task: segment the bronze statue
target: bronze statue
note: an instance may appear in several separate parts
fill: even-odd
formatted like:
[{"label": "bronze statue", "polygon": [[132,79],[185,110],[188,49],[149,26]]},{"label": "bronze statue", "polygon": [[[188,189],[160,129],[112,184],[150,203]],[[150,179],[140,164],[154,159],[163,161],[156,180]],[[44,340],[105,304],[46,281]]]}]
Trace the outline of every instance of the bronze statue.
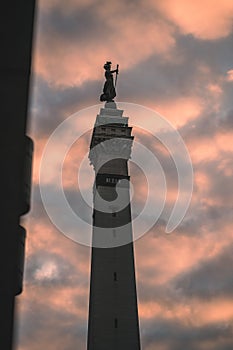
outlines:
[{"label": "bronze statue", "polygon": [[[115,88],[117,79],[117,76],[119,72],[118,68],[119,66],[118,64],[117,67],[115,70],[111,70],[111,62],[107,61],[104,65],[105,72],[105,76],[106,80],[104,85],[103,92],[100,97],[100,101],[114,102],[113,101],[114,97],[116,96],[116,92]],[[115,86],[114,85],[113,77],[113,73],[116,73]]]}]

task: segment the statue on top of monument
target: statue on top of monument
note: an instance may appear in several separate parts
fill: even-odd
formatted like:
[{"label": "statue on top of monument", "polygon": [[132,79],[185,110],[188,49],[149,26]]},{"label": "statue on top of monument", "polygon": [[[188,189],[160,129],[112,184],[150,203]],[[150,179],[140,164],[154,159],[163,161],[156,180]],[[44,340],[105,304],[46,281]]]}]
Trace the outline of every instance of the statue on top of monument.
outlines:
[{"label": "statue on top of monument", "polygon": [[[118,64],[117,67],[115,70],[111,70],[111,64],[113,64],[109,61],[108,61],[104,64],[103,68],[105,69],[105,76],[106,80],[104,85],[103,92],[100,97],[100,101],[114,102],[113,101],[114,97],[116,96],[116,92],[115,88],[117,79],[117,76],[119,72],[118,68],[119,66]],[[114,86],[113,76],[113,73],[116,73],[115,84]]]}]

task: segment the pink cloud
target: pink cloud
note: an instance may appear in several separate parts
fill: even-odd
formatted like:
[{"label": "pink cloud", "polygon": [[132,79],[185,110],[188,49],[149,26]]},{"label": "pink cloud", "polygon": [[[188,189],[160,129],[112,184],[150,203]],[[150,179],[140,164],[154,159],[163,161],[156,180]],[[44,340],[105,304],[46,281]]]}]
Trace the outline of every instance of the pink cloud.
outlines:
[{"label": "pink cloud", "polygon": [[[61,256],[64,260],[68,259],[68,260],[72,265],[77,266],[78,271],[83,275],[89,275],[89,248],[81,246],[71,240],[67,239],[51,222],[48,217],[37,219],[37,217],[34,218],[34,213],[32,210],[31,216],[25,221],[24,225],[27,229],[28,235],[28,243],[26,247],[27,259],[31,257],[38,251],[42,252],[47,250],[48,246],[51,254],[56,254]],[[47,261],[45,267],[45,275],[48,263],[50,266],[50,261]],[[39,275],[43,276],[43,272]],[[69,253],[67,256],[67,251]]]},{"label": "pink cloud", "polygon": [[[104,8],[96,5],[95,10],[95,18],[99,22],[99,26],[107,26],[108,30],[105,34],[105,38],[95,36],[83,41],[79,39],[77,42],[71,39],[67,40],[62,37],[56,32],[50,33],[51,32],[44,33],[40,20],[43,16],[43,9],[49,12],[56,7],[62,7],[55,0],[51,6],[47,6],[45,2],[41,3],[39,10],[34,61],[34,70],[51,84],[62,87],[80,85],[89,80],[101,80],[103,75],[102,66],[105,61],[111,59],[114,64],[120,63],[122,71],[145,60],[154,54],[162,55],[166,59],[171,59],[171,51],[175,45],[175,41],[173,37],[173,27],[161,20],[154,21],[153,17],[143,18],[141,15],[140,8],[136,8],[128,17],[121,14],[130,11],[130,5],[117,3],[105,4]],[[70,16],[66,9],[67,4],[60,9],[63,16]],[[71,7],[77,11],[79,7],[73,7],[71,0]],[[99,70],[93,69],[91,67],[99,67]],[[84,7],[89,7],[86,3]]]},{"label": "pink cloud", "polygon": [[[86,162],[85,165],[81,165],[84,160],[84,156],[88,158],[91,137],[89,134],[89,139],[85,136],[79,138],[72,146],[67,154],[63,164],[62,181],[64,188],[69,189],[77,190],[81,186],[83,190],[86,189],[92,189],[92,182],[94,182],[94,170],[89,161]],[[82,175],[86,179],[80,185],[78,182],[78,177]],[[79,174],[80,171],[80,175]]]},{"label": "pink cloud", "polygon": [[66,1],[66,5],[64,5],[64,3],[59,0],[52,0],[48,1],[44,0],[39,0],[39,7],[43,12],[47,12],[52,11],[56,9],[58,9],[66,14],[72,13],[74,10],[81,9],[85,7],[87,7],[96,3],[96,0],[79,0],[77,3],[77,0],[68,0]]},{"label": "pink cloud", "polygon": [[232,82],[233,80],[233,69],[232,69],[228,71],[227,72],[227,81]]},{"label": "pink cloud", "polygon": [[181,97],[174,99],[169,99],[169,101],[164,101],[156,103],[158,104],[151,105],[151,101],[148,101],[148,105],[159,113],[171,122],[175,127],[180,127],[186,124],[186,123],[199,117],[203,109],[203,100],[195,96],[190,96],[186,97]]},{"label": "pink cloud", "polygon": [[[215,230],[209,230],[208,225],[199,228],[199,234],[195,235],[189,235],[187,231],[185,236],[179,233],[179,227],[176,233],[170,234],[166,234],[161,230],[155,228],[152,232],[146,235],[135,244],[138,274],[141,283],[149,283],[153,289],[153,285],[161,285],[168,282],[176,276],[195,266],[202,261],[215,257],[233,241],[233,237],[229,223],[226,223],[225,228],[222,224],[221,239],[219,239],[219,233],[218,228]],[[177,247],[179,248],[177,252]]]},{"label": "pink cloud", "polygon": [[156,318],[170,320],[175,320],[185,325],[192,324],[192,327],[198,327],[218,322],[231,322],[233,315],[233,305],[232,300],[226,299],[216,299],[208,301],[205,300],[203,301],[192,299],[187,301],[180,302],[175,299],[174,301],[170,300],[169,304],[156,302],[146,302],[139,305],[139,315],[143,322],[146,320],[151,320]]},{"label": "pink cloud", "polygon": [[[79,43],[43,33],[39,27],[35,57],[35,70],[50,83],[59,87],[80,85],[89,80],[103,80],[102,66],[104,61],[111,58],[114,63],[121,62],[121,69],[125,70],[145,60],[155,54],[171,61],[175,44],[174,33],[174,23],[183,34],[191,34],[200,39],[212,40],[224,37],[230,33],[233,5],[232,1],[224,1],[207,0],[205,7],[201,1],[191,2],[180,0],[166,0],[162,2],[149,2],[173,23],[166,24],[163,19],[155,22],[153,10],[150,17],[142,16],[137,10],[130,12],[131,16],[122,16],[123,10],[126,14],[130,9],[119,2],[108,4],[96,13],[100,21],[108,25],[111,29],[105,41],[94,38],[87,43]],[[226,176],[232,176],[231,164],[225,155],[232,152],[232,134],[228,129],[227,133],[217,132],[212,136],[195,136],[191,139],[186,140],[195,168],[195,189],[189,214],[184,218],[184,223],[188,221],[192,215],[198,215],[199,226],[197,234],[189,234],[190,225],[178,227],[176,231],[168,236],[159,225],[135,244],[137,276],[137,281],[140,285],[139,292],[139,312],[142,322],[151,321],[157,317],[197,326],[218,322],[231,322],[233,315],[233,307],[230,300],[217,297],[208,301],[201,301],[194,298],[180,301],[169,295],[165,304],[162,300],[145,301],[143,288],[149,286],[151,293],[157,288],[168,284],[180,274],[185,273],[223,252],[223,249],[233,242],[232,227],[228,222],[220,222],[221,230],[205,220],[206,210],[212,206],[223,205],[226,198],[214,194],[212,186],[212,174],[205,171],[199,166],[211,161],[218,162],[217,168]],[[37,253],[47,251],[51,258],[47,257],[33,272],[34,281],[27,282],[20,300],[22,316],[29,327],[28,314],[32,320],[36,316],[37,311],[49,305],[52,311],[63,310],[78,320],[87,321],[88,313],[87,309],[90,271],[90,249],[81,247],[63,236],[45,216],[39,218],[37,204],[33,203],[32,211],[25,224],[28,233],[27,244],[27,263]],[[217,110],[222,96],[221,80],[213,78],[209,68],[200,65],[199,71],[205,78],[204,88],[207,96],[201,98],[194,95],[176,98],[156,104],[150,101],[146,103],[168,119],[178,128],[192,121],[194,132],[196,122],[207,105],[211,106],[212,110]],[[25,348],[19,345],[19,349],[37,350],[42,348],[62,350],[73,343],[69,336],[63,337],[56,333],[56,320],[52,319],[48,322],[49,328],[38,329],[33,342],[29,341]],[[66,189],[76,189],[78,168],[89,146],[86,140],[81,139],[72,146],[65,160],[63,172],[63,184]],[[71,287],[62,285],[57,288],[49,287],[46,283],[59,277],[59,266],[52,258],[53,253],[74,266],[82,282]],[[96,4],[96,1],[88,0],[77,2],[73,0],[64,3],[58,0],[40,1],[41,14],[58,8],[68,17],[72,11]],[[35,141],[33,184],[37,186],[40,162],[46,139],[42,137]],[[147,188],[146,182],[136,181],[135,199],[138,201],[146,196]],[[167,200],[170,204],[175,202],[177,192],[175,186],[169,189]],[[81,349],[85,346],[81,337],[76,337],[75,342],[76,347]],[[54,179],[54,172],[48,172],[47,182],[52,186]],[[155,186],[151,194],[159,200],[158,190]],[[232,81],[233,72],[229,69],[226,80]],[[91,179],[86,179],[86,189],[92,187]],[[167,350],[166,345],[155,345],[160,350]],[[56,148],[58,159],[60,155],[59,143]],[[154,349],[154,343],[146,349]],[[101,67],[93,71],[92,67]],[[64,319],[64,330],[67,325]]]},{"label": "pink cloud", "polygon": [[46,146],[47,139],[42,138],[38,138],[34,144],[33,158],[32,169],[32,181],[33,185],[39,184],[39,171],[41,159],[44,150],[45,144]]},{"label": "pink cloud", "polygon": [[233,10],[233,4],[231,0],[224,0],[220,2],[217,0],[207,0],[203,3],[201,0],[192,1],[180,0],[167,0],[157,3],[153,2],[149,0],[149,3],[156,6],[166,17],[179,27],[180,31],[184,34],[191,34],[199,39],[208,40],[213,40],[222,38],[227,36],[232,32]]},{"label": "pink cloud", "polygon": [[[227,156],[227,152],[231,153],[233,151],[232,138],[232,133],[230,129],[224,132],[221,131],[221,127],[211,136],[212,143],[209,135],[200,135],[200,138],[196,137],[191,139],[187,139],[186,141],[191,157],[193,163],[196,164],[205,161],[211,161],[218,160],[220,164]],[[224,171],[228,171],[229,167],[224,170]],[[195,122],[193,127],[195,132]],[[213,119],[213,123],[217,122]],[[225,151],[225,156],[223,157]]]}]

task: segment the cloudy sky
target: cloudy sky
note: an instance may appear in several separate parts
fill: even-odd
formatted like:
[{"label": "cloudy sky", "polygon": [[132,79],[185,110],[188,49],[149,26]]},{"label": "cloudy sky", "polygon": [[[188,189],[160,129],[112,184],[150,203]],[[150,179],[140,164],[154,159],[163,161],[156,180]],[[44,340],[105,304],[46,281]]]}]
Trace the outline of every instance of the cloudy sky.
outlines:
[{"label": "cloudy sky", "polygon": [[[135,128],[135,138],[156,154],[164,170],[168,184],[166,205],[160,219],[146,235],[135,242],[135,256],[142,350],[181,350],[187,347],[191,350],[229,350],[233,348],[233,277],[232,272],[233,258],[232,201],[233,149],[233,4],[232,0],[162,0],[123,0],[108,2],[100,0],[39,0],[35,29],[33,64],[33,77],[31,87],[30,121],[28,131],[35,143],[33,174],[32,210],[22,223],[27,229],[27,247],[24,292],[18,299],[16,350],[61,350],[86,349],[90,265],[90,248],[76,243],[65,237],[51,222],[42,204],[39,188],[39,170],[42,153],[49,136],[62,121],[83,108],[98,104],[103,84],[103,64],[107,59],[120,64],[117,100],[143,105],[157,111],[173,124],[184,140],[192,160],[194,172],[194,189],[191,203],[183,222],[170,235],[165,232],[166,223],[177,192],[177,175],[171,158],[151,135]],[[63,185],[70,202],[78,211],[80,194],[77,185],[77,173],[79,165],[88,150],[91,133],[87,133],[76,142],[67,156],[64,165]],[[131,164],[131,177],[138,190],[133,199],[132,207],[139,211],[147,194],[145,175],[135,166]],[[53,192],[53,175],[48,171],[48,189]],[[90,129],[93,125],[95,115],[86,121]],[[86,189],[91,189],[93,179],[87,178]],[[92,211],[87,211],[85,216],[90,217]]]}]

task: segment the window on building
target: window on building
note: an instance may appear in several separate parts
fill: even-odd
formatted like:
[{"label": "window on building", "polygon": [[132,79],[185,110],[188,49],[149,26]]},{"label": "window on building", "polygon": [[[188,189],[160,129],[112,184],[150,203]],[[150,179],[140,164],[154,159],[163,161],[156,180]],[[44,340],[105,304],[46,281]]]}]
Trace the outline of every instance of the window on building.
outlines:
[{"label": "window on building", "polygon": [[117,274],[118,273],[114,272],[114,281],[117,281]]},{"label": "window on building", "polygon": [[117,328],[118,328],[118,319],[116,317],[114,320],[114,327]]}]

